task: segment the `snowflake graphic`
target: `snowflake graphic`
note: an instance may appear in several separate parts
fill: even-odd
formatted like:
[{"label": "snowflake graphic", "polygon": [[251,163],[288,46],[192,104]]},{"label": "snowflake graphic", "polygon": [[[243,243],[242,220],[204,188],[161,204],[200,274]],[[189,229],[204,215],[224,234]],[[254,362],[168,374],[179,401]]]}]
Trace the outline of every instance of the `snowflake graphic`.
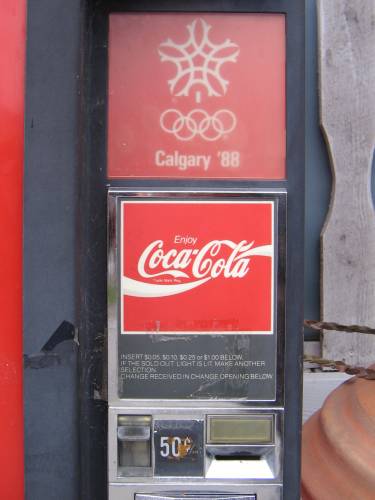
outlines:
[{"label": "snowflake graphic", "polygon": [[228,39],[221,43],[216,45],[209,40],[209,33],[212,27],[202,19],[197,19],[186,26],[189,36],[185,43],[178,44],[169,39],[159,45],[159,53],[161,62],[173,62],[176,66],[176,76],[168,82],[171,93],[176,96],[188,96],[193,87],[196,92],[195,98],[197,102],[200,102],[201,95],[200,88],[205,87],[208,96],[220,96],[225,94],[227,90],[229,82],[223,78],[220,72],[223,65],[228,62],[236,62],[240,50],[238,46]]}]

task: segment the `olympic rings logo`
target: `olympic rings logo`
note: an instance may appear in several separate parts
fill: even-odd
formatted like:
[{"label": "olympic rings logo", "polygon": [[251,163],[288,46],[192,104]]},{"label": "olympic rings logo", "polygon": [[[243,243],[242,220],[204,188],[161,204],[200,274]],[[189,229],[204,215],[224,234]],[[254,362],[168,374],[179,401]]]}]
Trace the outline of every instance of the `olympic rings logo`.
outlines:
[{"label": "olympic rings logo", "polygon": [[195,109],[191,111],[186,115],[176,109],[168,109],[160,115],[160,126],[165,132],[173,134],[176,138],[182,141],[188,141],[193,139],[198,136],[207,141],[215,141],[230,133],[235,129],[237,122],[236,116],[232,111],[225,109],[218,110],[211,117],[204,109]]}]

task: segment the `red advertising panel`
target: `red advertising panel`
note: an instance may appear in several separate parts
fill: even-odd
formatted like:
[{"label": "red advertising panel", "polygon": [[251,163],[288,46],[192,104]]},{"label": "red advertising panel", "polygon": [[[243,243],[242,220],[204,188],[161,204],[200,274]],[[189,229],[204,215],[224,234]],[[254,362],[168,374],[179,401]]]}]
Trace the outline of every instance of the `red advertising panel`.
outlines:
[{"label": "red advertising panel", "polygon": [[277,179],[285,179],[285,16],[281,14],[131,13],[117,13],[110,15],[109,47],[108,130],[108,177],[113,178],[139,177]]},{"label": "red advertising panel", "polygon": [[274,201],[268,201],[130,201],[126,200],[121,203],[121,333],[160,333],[203,332],[273,334],[274,235]]}]

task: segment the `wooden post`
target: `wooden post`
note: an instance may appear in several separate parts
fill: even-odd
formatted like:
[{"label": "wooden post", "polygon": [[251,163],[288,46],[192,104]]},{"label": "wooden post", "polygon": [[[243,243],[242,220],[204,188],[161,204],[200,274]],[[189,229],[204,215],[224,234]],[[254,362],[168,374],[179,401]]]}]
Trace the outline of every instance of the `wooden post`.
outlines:
[{"label": "wooden post", "polygon": [[[375,136],[375,0],[318,0],[321,124],[330,154],[333,182],[331,204],[321,238],[322,264],[322,285],[321,302],[322,320],[348,324],[360,324],[375,327],[375,223],[374,210],[370,192],[371,170]],[[324,331],[323,336],[323,356],[330,359],[343,360],[351,364],[369,365],[375,361],[375,337],[368,335],[332,332]]]}]

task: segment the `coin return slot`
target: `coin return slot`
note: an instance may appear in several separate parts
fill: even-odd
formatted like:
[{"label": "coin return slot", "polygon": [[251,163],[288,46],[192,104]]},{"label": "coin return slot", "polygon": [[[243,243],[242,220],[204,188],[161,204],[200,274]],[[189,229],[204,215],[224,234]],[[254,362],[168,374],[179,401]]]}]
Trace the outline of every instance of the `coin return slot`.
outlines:
[{"label": "coin return slot", "polygon": [[261,455],[239,454],[235,453],[231,455],[215,454],[216,455],[208,454],[208,467],[206,473],[206,478],[215,479],[274,479],[275,475],[272,467],[266,455],[262,456]]},{"label": "coin return slot", "polygon": [[151,417],[147,416],[130,416],[118,415],[117,437],[118,445],[118,468],[120,476],[126,476],[147,475],[151,468]]},{"label": "coin return slot", "polygon": [[215,454],[214,459],[218,461],[244,461],[249,460],[247,461],[261,460],[261,456],[257,455],[235,455],[231,456],[225,455],[216,455]]}]

